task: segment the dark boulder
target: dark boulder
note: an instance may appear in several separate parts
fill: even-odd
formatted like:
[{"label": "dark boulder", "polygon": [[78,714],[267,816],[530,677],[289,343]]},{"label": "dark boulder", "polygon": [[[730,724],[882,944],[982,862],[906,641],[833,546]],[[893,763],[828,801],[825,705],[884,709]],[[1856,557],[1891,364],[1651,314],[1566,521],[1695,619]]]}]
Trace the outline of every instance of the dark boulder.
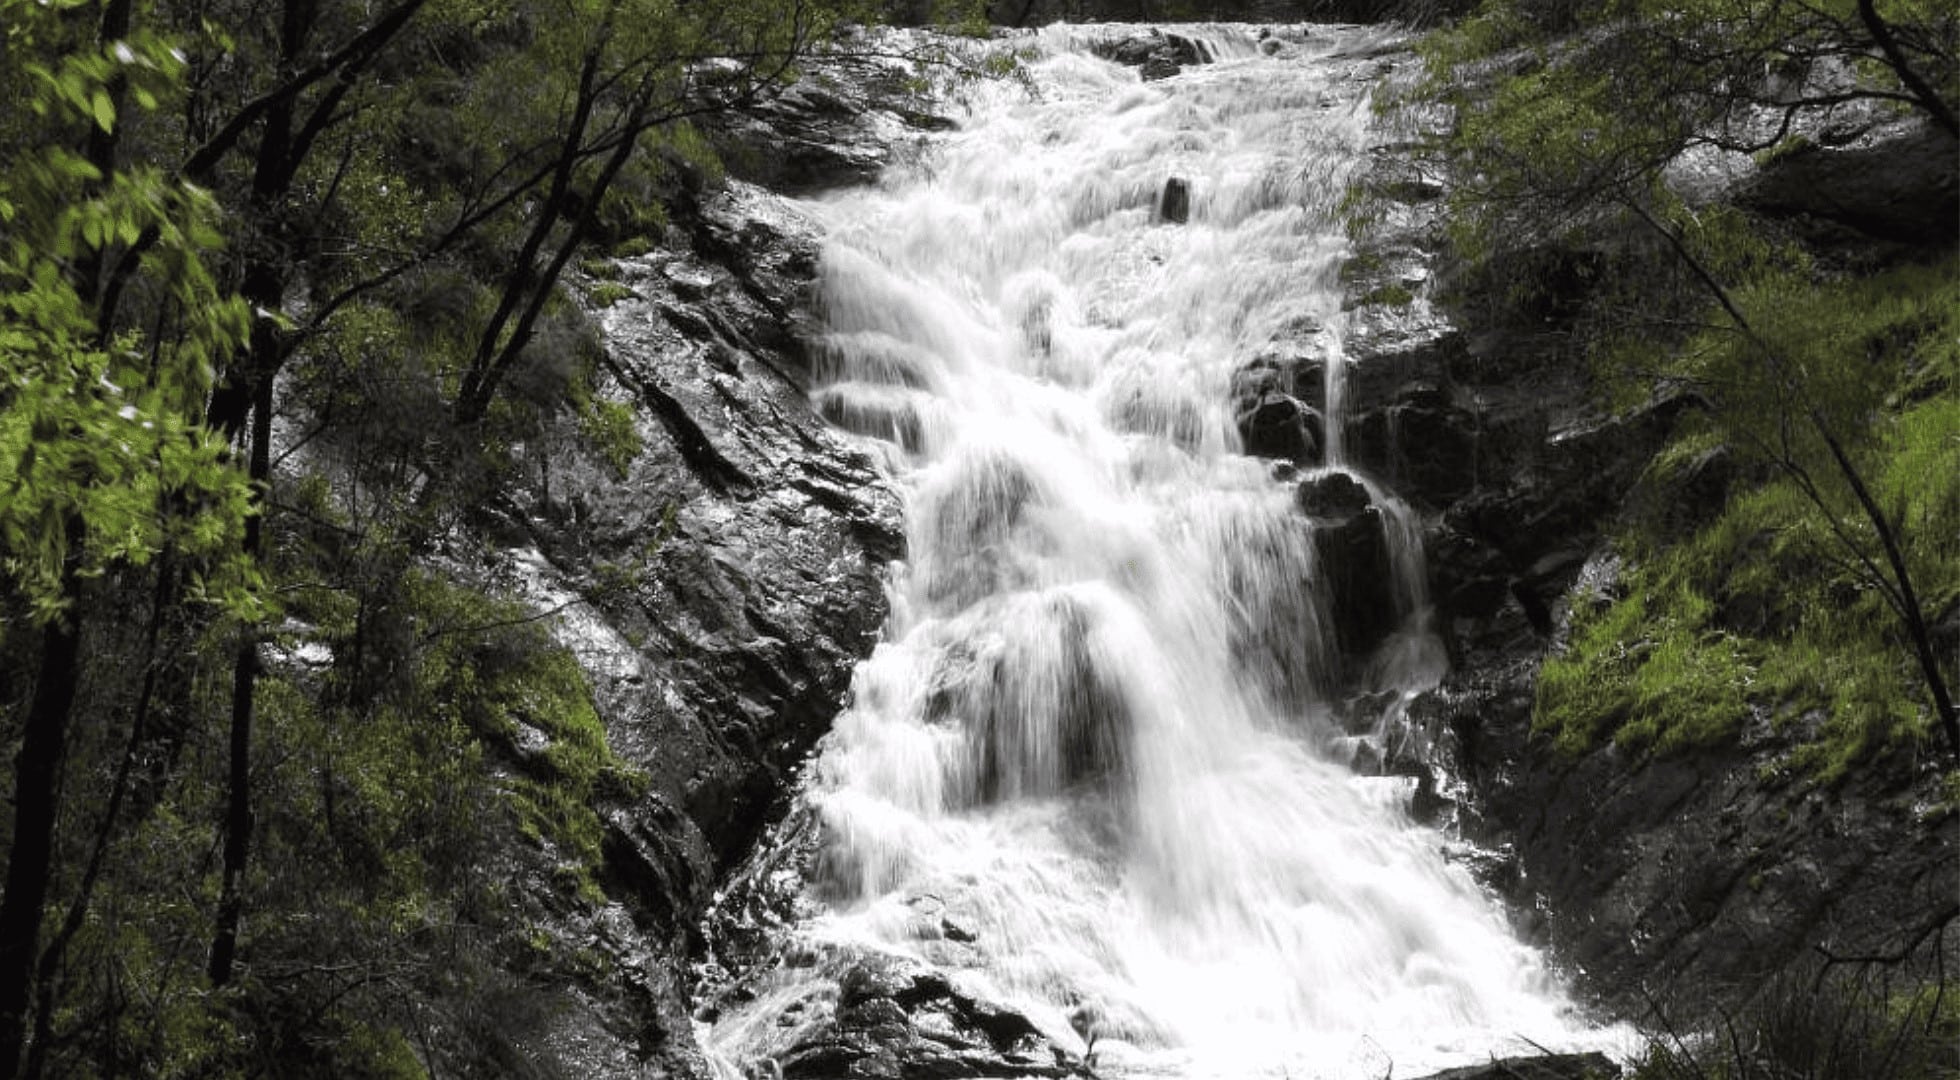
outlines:
[{"label": "dark boulder", "polygon": [[1343,653],[1354,657],[1369,652],[1396,630],[1400,620],[1384,512],[1374,504],[1365,486],[1346,472],[1329,472],[1304,479],[1297,490],[1297,505],[1312,521],[1315,557],[1331,592],[1331,611],[1338,643]]},{"label": "dark boulder", "polygon": [[1960,845],[1960,815],[1925,813],[1936,778],[1879,762],[1830,789],[1793,779],[1785,762],[1797,733],[1754,721],[1736,746],[1697,749],[1693,754],[1646,755],[1608,743],[1575,757],[1557,750],[1532,729],[1534,661],[1457,672],[1410,710],[1421,722],[1451,733],[1470,800],[1457,814],[1466,836],[1487,848],[1513,851],[1520,873],[1510,881],[1518,910],[1546,913],[1535,928],[1579,976],[1579,989],[1607,1009],[1627,1015],[1648,1015],[1658,994],[1681,1022],[1715,1017],[1779,976],[1814,963],[1822,953],[1925,959],[1912,950],[1952,949],[1931,930],[1952,904],[1952,876]]},{"label": "dark boulder", "polygon": [[1325,410],[1325,362],[1307,343],[1301,342],[1290,348],[1269,350],[1250,361],[1233,373],[1230,386],[1235,415],[1242,415],[1253,409],[1265,394],[1279,393],[1296,399],[1317,414]]},{"label": "dark boulder", "polygon": [[1297,465],[1311,465],[1319,459],[1324,420],[1317,411],[1291,395],[1269,390],[1236,416],[1236,422],[1245,452],[1249,455],[1284,460]]},{"label": "dark boulder", "polygon": [[1449,394],[1432,382],[1419,381],[1406,384],[1385,405],[1357,410],[1347,428],[1349,453],[1359,466],[1384,479],[1393,490],[1425,507],[1445,506],[1470,493],[1479,482],[1479,428],[1477,415],[1456,405]]},{"label": "dark boulder", "polygon": [[1189,181],[1181,177],[1171,177],[1166,182],[1159,201],[1157,217],[1159,221],[1178,224],[1186,223],[1189,219],[1190,207],[1190,188]]},{"label": "dark boulder", "polygon": [[1371,498],[1365,486],[1348,472],[1331,471],[1302,481],[1297,490],[1296,499],[1301,510],[1312,518],[1338,524],[1363,513],[1371,507]]},{"label": "dark boulder", "polygon": [[837,1003],[831,1017],[810,1024],[776,1060],[785,1078],[806,1077],[815,1080],[882,1077],[927,1080],[931,1078],[998,1077],[1062,1077],[1070,1074],[1046,1035],[1021,1012],[959,990],[944,973],[922,965],[885,956],[867,956],[851,961],[838,980]]},{"label": "dark boulder", "polygon": [[888,59],[875,41],[811,59],[803,77],[772,93],[753,97],[742,85],[707,89],[704,94],[726,93],[729,106],[708,111],[702,122],[710,141],[730,175],[784,194],[805,194],[843,186],[873,183],[885,169],[900,162],[908,142],[892,138],[892,131],[912,131],[915,136],[953,128],[953,119],[933,112],[915,86],[912,69],[896,59]]},{"label": "dark boulder", "polygon": [[[506,494],[484,510],[486,540],[468,554],[520,583],[536,606],[561,612],[564,639],[583,666],[612,750],[646,777],[643,793],[607,799],[600,879],[612,904],[588,912],[550,894],[552,948],[591,950],[607,974],[579,980],[574,1006],[551,1002],[545,1042],[564,1051],[551,1067],[570,1075],[626,1075],[613,1061],[635,1057],[670,1075],[702,1075],[680,986],[682,954],[720,882],[772,820],[811,746],[837,714],[857,662],[871,650],[886,613],[883,568],[903,547],[897,498],[868,456],[824,424],[800,387],[793,317],[814,266],[813,230],[780,200],[739,185],[680,207],[659,248],[608,269],[629,294],[594,314],[605,338],[592,393],[629,411],[639,438],[632,454],[604,459],[574,432],[554,432]],[[552,888],[512,872],[513,893]]]},{"label": "dark boulder", "polygon": [[1102,40],[1091,46],[1092,53],[1116,63],[1137,68],[1145,82],[1176,76],[1187,66],[1210,63],[1214,58],[1204,42],[1154,28],[1118,38]]},{"label": "dark boulder", "polygon": [[1617,1080],[1622,1074],[1620,1067],[1603,1054],[1595,1053],[1551,1054],[1495,1060],[1479,1065],[1450,1069],[1422,1078],[1422,1080]]},{"label": "dark boulder", "polygon": [[1735,193],[1742,204],[1771,216],[1814,219],[1835,223],[1871,237],[1904,244],[1950,246],[1960,228],[1960,146],[1952,136],[1925,122],[1899,121],[1873,129],[1843,147],[1809,143],[1773,159]]}]

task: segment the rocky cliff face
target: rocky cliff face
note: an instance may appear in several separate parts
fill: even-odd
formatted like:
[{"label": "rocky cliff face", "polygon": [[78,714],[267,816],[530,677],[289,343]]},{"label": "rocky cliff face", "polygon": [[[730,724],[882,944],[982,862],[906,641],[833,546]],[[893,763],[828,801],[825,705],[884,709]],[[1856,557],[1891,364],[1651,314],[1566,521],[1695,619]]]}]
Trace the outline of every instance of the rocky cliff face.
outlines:
[{"label": "rocky cliff face", "polygon": [[[1620,563],[1607,536],[1678,418],[1697,404],[1684,398],[1658,400],[1630,414],[1610,416],[1597,409],[1565,319],[1580,296],[1587,251],[1545,253],[1570,264],[1574,293],[1526,311],[1471,302],[1438,310],[1436,278],[1448,276],[1436,200],[1442,195],[1388,149],[1373,180],[1383,211],[1352,268],[1359,333],[1352,338],[1349,442],[1355,459],[1422,509],[1438,624],[1452,656],[1452,672],[1409,710],[1461,777],[1457,828],[1492,852],[1486,878],[1513,899],[1523,929],[1550,944],[1592,997],[1620,1015],[1647,1021],[1656,1001],[1688,1014],[1712,1001],[1732,1005],[1786,972],[1828,956],[1884,956],[1925,946],[1954,911],[1952,886],[1960,826],[1941,806],[1936,763],[1885,759],[1835,787],[1818,786],[1782,766],[1796,736],[1755,719],[1739,746],[1669,755],[1631,754],[1609,745],[1572,759],[1531,730],[1534,677],[1545,654],[1558,648],[1577,586],[1611,591]],[[1950,242],[1954,176],[1951,141],[1920,126],[1883,122],[1761,169],[1744,162],[1699,194],[1734,199],[1785,224],[1833,259],[1855,263],[1893,256],[1906,244]],[[1690,515],[1719,508],[1735,478],[1728,457],[1713,454],[1659,495]],[[1901,215],[1945,226],[1909,237]],[[1898,164],[1880,179],[1870,169],[1879,159]]]},{"label": "rocky cliff face", "polygon": [[645,794],[606,804],[602,903],[570,902],[551,880],[549,859],[518,851],[506,867],[519,903],[552,932],[554,948],[577,957],[558,988],[539,988],[538,1031],[523,1041],[540,1076],[699,1076],[709,1072],[693,1037],[686,972],[702,916],[731,870],[779,815],[804,759],[844,702],[854,668],[875,643],[886,614],[885,568],[905,546],[897,496],[869,454],[818,416],[806,394],[812,374],[801,331],[811,309],[820,234],[792,203],[741,176],[796,194],[870,180],[912,138],[947,121],[913,109],[896,66],[868,61],[820,70],[779,97],[722,117],[715,139],[737,178],[681,192],[671,224],[644,255],[590,263],[580,286],[605,351],[595,395],[628,408],[640,448],[626,460],[605,460],[569,428],[531,452],[527,480],[508,492],[460,557],[498,566],[555,624],[586,670],[613,751],[647,778]]},{"label": "rocky cliff face", "polygon": [[623,465],[592,460],[573,439],[537,460],[536,482],[515,493],[488,558],[508,560],[540,608],[563,608],[559,632],[588,672],[613,751],[649,778],[645,796],[609,806],[602,882],[610,902],[597,910],[565,910],[560,935],[604,959],[580,992],[591,1008],[562,1013],[548,1041],[551,1055],[592,1076],[701,1072],[678,979],[697,921],[722,876],[770,819],[799,765],[843,700],[855,663],[868,651],[884,618],[883,568],[903,547],[896,498],[867,456],[825,427],[800,390],[807,375],[792,323],[815,265],[815,233],[788,205],[738,183],[699,201],[656,251],[618,262],[592,283],[605,343],[603,396],[630,404],[643,449]]}]

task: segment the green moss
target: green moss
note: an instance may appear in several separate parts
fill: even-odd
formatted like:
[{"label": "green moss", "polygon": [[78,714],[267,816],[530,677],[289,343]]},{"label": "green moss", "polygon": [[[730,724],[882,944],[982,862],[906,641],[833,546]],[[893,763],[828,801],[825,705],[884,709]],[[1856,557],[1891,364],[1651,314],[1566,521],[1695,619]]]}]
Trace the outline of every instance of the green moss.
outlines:
[{"label": "green moss", "polygon": [[1629,595],[1592,609],[1576,618],[1567,650],[1547,660],[1541,672],[1534,709],[1534,728],[1551,734],[1560,750],[1578,754],[1609,738],[1624,746],[1666,752],[1732,740],[1748,713],[1744,689],[1753,679],[1755,665],[1746,641],[1708,625],[1711,602],[1678,579],[1645,567],[1633,571]]},{"label": "green moss", "polygon": [[1808,137],[1801,134],[1793,134],[1785,137],[1774,145],[1751,155],[1755,163],[1760,167],[1769,165],[1780,159],[1803,151],[1815,145]]},{"label": "green moss", "polygon": [[[1740,414],[1692,417],[1649,465],[1618,543],[1633,565],[1618,596],[1578,598],[1565,648],[1543,665],[1533,723],[1566,752],[1581,753],[1607,741],[1662,752],[1732,740],[1750,715],[1764,715],[1795,741],[1787,766],[1828,783],[1893,748],[1927,745],[1934,735],[1926,689],[1895,610],[1869,566],[1882,561],[1873,528],[1822,449],[1796,443],[1784,432],[1809,420],[1775,407],[1791,384],[1782,380]],[[1924,611],[1937,614],[1960,604],[1960,424],[1960,399],[1950,392],[1960,346],[1960,287],[1950,265],[1905,268],[1866,281],[1803,285],[1782,276],[1742,297],[1743,304],[1787,313],[1774,333],[1786,365],[1800,371],[1806,402],[1839,436],[1898,534]],[[1740,351],[1739,335],[1711,333],[1654,362],[1742,396],[1766,361]],[[1725,505],[1684,525],[1678,484],[1717,448],[1728,448],[1746,463]]]},{"label": "green moss", "polygon": [[542,750],[525,758],[520,766],[524,774],[511,786],[510,797],[525,835],[552,844],[568,861],[560,867],[574,891],[587,900],[601,900],[593,877],[602,861],[604,825],[594,806],[602,800],[632,798],[644,793],[646,780],[612,753],[578,665],[570,653],[559,650],[539,653],[507,684],[513,709],[502,718],[523,723],[549,740]]},{"label": "green moss", "polygon": [[1402,308],[1414,304],[1415,294],[1409,289],[1399,283],[1390,283],[1371,290],[1360,298],[1360,303]]},{"label": "green moss", "polygon": [[631,404],[601,398],[587,394],[579,401],[577,411],[580,433],[610,469],[615,479],[625,480],[632,464],[644,447],[637,425],[635,412]]},{"label": "green moss", "polygon": [[638,298],[638,293],[630,287],[615,281],[600,281],[588,290],[587,298],[592,307],[599,309],[608,308],[626,300]]},{"label": "green moss", "polygon": [[341,1043],[339,1052],[346,1074],[379,1080],[427,1080],[429,1074],[400,1030],[394,1027],[379,1028],[356,1024]]},{"label": "green moss", "polygon": [[618,259],[631,258],[647,254],[657,247],[657,240],[651,235],[628,235],[613,244],[609,250],[610,255]]},{"label": "green moss", "polygon": [[1368,251],[1359,251],[1343,263],[1339,272],[1339,279],[1342,284],[1351,285],[1361,282],[1382,271],[1386,264],[1379,254]]},{"label": "green moss", "polygon": [[616,281],[622,273],[619,263],[614,259],[598,256],[590,256],[579,260],[578,267],[581,273],[587,277],[597,281]]}]

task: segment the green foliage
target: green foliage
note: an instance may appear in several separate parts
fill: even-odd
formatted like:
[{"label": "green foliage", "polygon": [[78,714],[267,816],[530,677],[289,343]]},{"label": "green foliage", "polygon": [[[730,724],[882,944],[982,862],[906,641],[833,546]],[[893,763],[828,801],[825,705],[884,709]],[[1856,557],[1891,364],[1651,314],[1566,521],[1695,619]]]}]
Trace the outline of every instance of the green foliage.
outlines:
[{"label": "green foliage", "polygon": [[[226,460],[225,447],[203,427],[203,403],[219,359],[249,336],[248,308],[219,285],[211,264],[221,248],[218,207],[207,193],[148,167],[110,172],[56,141],[21,152],[0,169],[0,589],[37,624],[63,615],[64,579],[99,576],[115,564],[143,565],[169,549],[197,562],[200,592],[243,615],[255,611],[256,575],[236,553],[250,499],[242,475]],[[146,35],[103,51],[61,51],[47,63],[26,62],[32,112],[57,124],[107,133],[117,126],[109,83],[122,80],[151,109],[182,67],[160,38]],[[149,234],[155,238],[140,273],[185,314],[170,334],[151,338],[105,326],[88,293],[94,285],[76,272]],[[53,31],[49,9],[20,0],[0,4],[11,52]]]},{"label": "green foliage", "polygon": [[579,409],[579,426],[581,434],[611,470],[616,479],[624,480],[628,475],[631,465],[643,448],[634,410],[630,404],[589,395]]},{"label": "green foliage", "polygon": [[[1951,6],[1917,0],[1881,1],[1875,8],[1888,35],[1915,45],[1897,55],[1882,48],[1852,0],[1797,4],[1786,0],[1616,0],[1600,4],[1564,0],[1485,0],[1475,15],[1422,41],[1427,77],[1386,101],[1387,108],[1448,106],[1451,128],[1433,140],[1433,155],[1451,176],[1449,221],[1459,251],[1474,263],[1548,244],[1573,249],[1625,241],[1632,206],[1667,206],[1666,171],[1692,149],[1778,156],[1801,145],[1790,126],[1848,107],[1910,107],[1938,120],[1960,102],[1960,17]],[[1700,245],[1701,258],[1722,257],[1737,234]]]},{"label": "green foliage", "polygon": [[[1860,434],[1850,447],[1890,519],[1900,526],[1907,561],[1929,611],[1952,611],[1960,602],[1960,402],[1951,391],[1960,326],[1960,278],[1948,264],[1901,268],[1875,278],[1807,288],[1781,277],[1737,294],[1748,311],[1780,311],[1775,340],[1803,381],[1780,379],[1749,356],[1749,342],[1729,330],[1709,330],[1661,359],[1647,375],[1686,381],[1715,397],[1716,411],[1686,426],[1650,466],[1639,513],[1620,543],[1635,563],[1619,596],[1582,598],[1575,606],[1569,646],[1546,663],[1538,690],[1535,721],[1567,751],[1583,751],[1605,738],[1663,750],[1732,739],[1752,710],[1761,710],[1798,736],[1793,766],[1829,781],[1888,747],[1923,745],[1934,736],[1918,673],[1901,641],[1896,614],[1859,558],[1872,550],[1871,528],[1800,423],[1792,422],[1787,396],[1797,393],[1839,430]],[[1732,453],[1748,468],[1712,521],[1683,523],[1673,512],[1684,476],[1717,450]]]},{"label": "green foliage", "polygon": [[[1575,753],[1606,739],[1661,750],[1734,739],[1753,713],[1793,731],[1798,766],[1831,779],[1878,751],[1928,739],[1932,679],[1916,664],[1915,619],[1936,619],[1956,604],[1954,488],[1952,362],[1957,294],[1954,264],[1898,268],[1865,280],[1829,280],[1806,252],[1772,240],[1744,214],[1718,205],[1689,208],[1669,187],[1670,170],[1694,150],[1756,155],[1761,162],[1802,150],[1801,126],[1836,110],[1911,109],[1948,128],[1960,93],[1960,12],[1940,4],[1716,0],[1486,0],[1474,16],[1424,41],[1427,78],[1392,105],[1447,106],[1452,125],[1431,146],[1449,176],[1452,236],[1466,269],[1455,278],[1467,308],[1500,324],[1558,328],[1591,363],[1605,398],[1623,409],[1683,391],[1709,407],[1653,465],[1620,545],[1632,564],[1620,594],[1580,602],[1565,651],[1545,664],[1535,722]],[[1719,452],[1729,501],[1709,514],[1684,513],[1683,485]],[[1895,537],[1904,571],[1887,556]]]},{"label": "green foliage", "polygon": [[[1422,43],[1432,81],[1417,92],[1467,108],[1456,146],[1490,163],[1539,169],[1571,179],[1612,177],[1614,169],[1650,170],[1686,146],[1701,143],[1746,150],[1769,149],[1788,134],[1772,125],[1767,134],[1727,124],[1740,108],[1759,107],[1771,112],[1819,110],[1862,99],[1926,108],[1905,86],[1909,70],[1950,104],[1960,86],[1951,46],[1958,31],[1952,7],[1928,0],[1883,0],[1874,9],[1892,37],[1914,43],[1904,70],[1882,52],[1853,0],[1795,3],[1776,0],[1612,0],[1599,4],[1568,0],[1485,0],[1474,15]],[[1549,141],[1539,154],[1528,149],[1532,120],[1542,123]],[[1821,81],[1806,93],[1792,92],[1796,84],[1811,76]],[[1575,141],[1588,135],[1599,141],[1589,149]],[[1867,61],[1844,66],[1846,56]]]},{"label": "green foliage", "polygon": [[[52,1075],[400,1077],[528,1071],[521,1044],[565,982],[602,970],[604,957],[548,956],[545,917],[573,918],[596,900],[605,804],[635,798],[645,785],[612,754],[577,663],[537,614],[458,577],[454,552],[508,512],[505,486],[576,442],[622,477],[642,448],[632,405],[599,394],[595,332],[560,280],[594,250],[643,250],[669,228],[668,205],[721,183],[720,168],[694,121],[781,87],[877,4],[645,0],[203,0],[0,0],[0,268],[0,726],[18,741],[47,642],[80,641],[73,706],[49,711],[63,762],[52,804],[50,887],[39,934],[51,975],[34,977],[24,1018]],[[242,932],[231,978],[206,974],[221,897],[242,896]],[[245,747],[246,784],[231,783],[233,715]],[[234,792],[249,802],[250,832],[229,832]],[[12,752],[0,758],[0,781],[17,788]],[[241,874],[229,836],[251,839]]]},{"label": "green foliage", "polygon": [[[391,923],[411,918],[437,877],[453,872],[448,888],[464,887],[472,868],[460,838],[482,833],[486,802],[507,802],[513,823],[533,839],[557,849],[585,883],[599,864],[602,829],[594,805],[604,799],[631,796],[639,781],[610,751],[577,660],[549,637],[545,622],[520,604],[495,599],[426,572],[410,569],[388,581],[386,599],[314,592],[294,613],[315,620],[303,639],[323,644],[335,657],[323,683],[309,691],[293,681],[273,682],[271,707],[287,718],[278,728],[294,741],[288,760],[295,775],[294,826],[305,832],[315,820],[358,822],[338,838],[344,855],[370,888],[362,903],[397,912]],[[308,787],[318,788],[320,803],[309,806]],[[318,702],[342,703],[322,711]]]},{"label": "green foliage", "polygon": [[1359,299],[1358,303],[1380,305],[1392,307],[1407,307],[1414,303],[1415,295],[1410,289],[1399,283],[1388,283],[1378,286],[1363,294]]},{"label": "green foliage", "polygon": [[629,299],[637,298],[638,294],[630,287],[618,282],[604,281],[596,284],[588,290],[588,302],[594,307],[600,309],[608,308]]},{"label": "green foliage", "polygon": [[1663,752],[1732,739],[1748,715],[1743,689],[1751,682],[1755,666],[1750,650],[1734,636],[1709,623],[1712,606],[1707,598],[1678,576],[1636,569],[1627,595],[1614,599],[1582,596],[1577,604],[1568,649],[1546,660],[1536,688],[1534,728],[1552,733],[1557,748],[1570,754],[1589,750],[1605,736],[1629,748],[1652,748]]},{"label": "green foliage", "polygon": [[380,1027],[361,1025],[351,1031],[342,1046],[351,1074],[381,1080],[427,1080],[429,1073],[408,1042],[399,1027]]},{"label": "green foliage", "polygon": [[602,824],[593,806],[602,799],[631,798],[645,782],[611,753],[580,668],[572,654],[551,644],[541,626],[520,606],[495,602],[426,577],[414,582],[412,593],[425,613],[423,677],[426,681],[408,704],[428,720],[445,719],[468,739],[497,746],[515,774],[507,792],[522,831],[536,841],[554,846],[565,859],[583,896],[598,899],[593,875],[601,861]]},{"label": "green foliage", "polygon": [[1953,1080],[1960,1075],[1960,999],[1941,972],[1921,975],[1914,969],[1900,974],[1861,966],[1822,969],[1807,978],[1787,976],[1759,989],[1743,1007],[1721,1014],[1709,1033],[1657,1032],[1643,1053],[1630,1062],[1630,1080],[1778,1080],[1797,1076],[1812,1080]]}]

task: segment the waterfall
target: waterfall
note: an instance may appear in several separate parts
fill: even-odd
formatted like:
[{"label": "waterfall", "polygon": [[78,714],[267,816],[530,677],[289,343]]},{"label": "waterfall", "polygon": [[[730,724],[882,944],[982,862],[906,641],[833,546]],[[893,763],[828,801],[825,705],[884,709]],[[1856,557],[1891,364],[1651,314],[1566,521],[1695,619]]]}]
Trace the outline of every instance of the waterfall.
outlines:
[{"label": "waterfall", "polygon": [[[1103,1075],[1377,1077],[1591,1040],[1537,954],[1514,939],[1499,908],[1406,812],[1410,781],[1357,775],[1342,763],[1328,705],[1341,661],[1310,522],[1270,463],[1242,455],[1229,403],[1232,374],[1279,340],[1309,341],[1324,354],[1331,430],[1343,394],[1338,271],[1349,249],[1337,209],[1367,149],[1374,30],[1318,28],[1263,38],[1251,27],[1198,30],[1218,61],[1153,84],[1088,52],[1096,28],[1045,30],[1027,67],[1033,84],[979,87],[969,121],[904,173],[811,206],[830,231],[821,271],[820,409],[881,448],[908,497],[909,563],[896,573],[887,639],[858,672],[851,703],[816,760],[805,794],[823,835],[798,936],[812,952],[845,947],[917,959],[1018,1010],[1079,1053],[1067,1016],[1094,1016]],[[1406,694],[1436,676],[1414,515],[1368,480],[1387,523],[1401,630],[1376,652],[1377,679]],[[770,1055],[806,967],[786,963],[756,999],[720,1019],[706,1041],[728,1061]],[[1160,195],[1173,177],[1188,184],[1187,221],[1161,221]],[[1326,468],[1341,465],[1339,431],[1329,430]]]}]

